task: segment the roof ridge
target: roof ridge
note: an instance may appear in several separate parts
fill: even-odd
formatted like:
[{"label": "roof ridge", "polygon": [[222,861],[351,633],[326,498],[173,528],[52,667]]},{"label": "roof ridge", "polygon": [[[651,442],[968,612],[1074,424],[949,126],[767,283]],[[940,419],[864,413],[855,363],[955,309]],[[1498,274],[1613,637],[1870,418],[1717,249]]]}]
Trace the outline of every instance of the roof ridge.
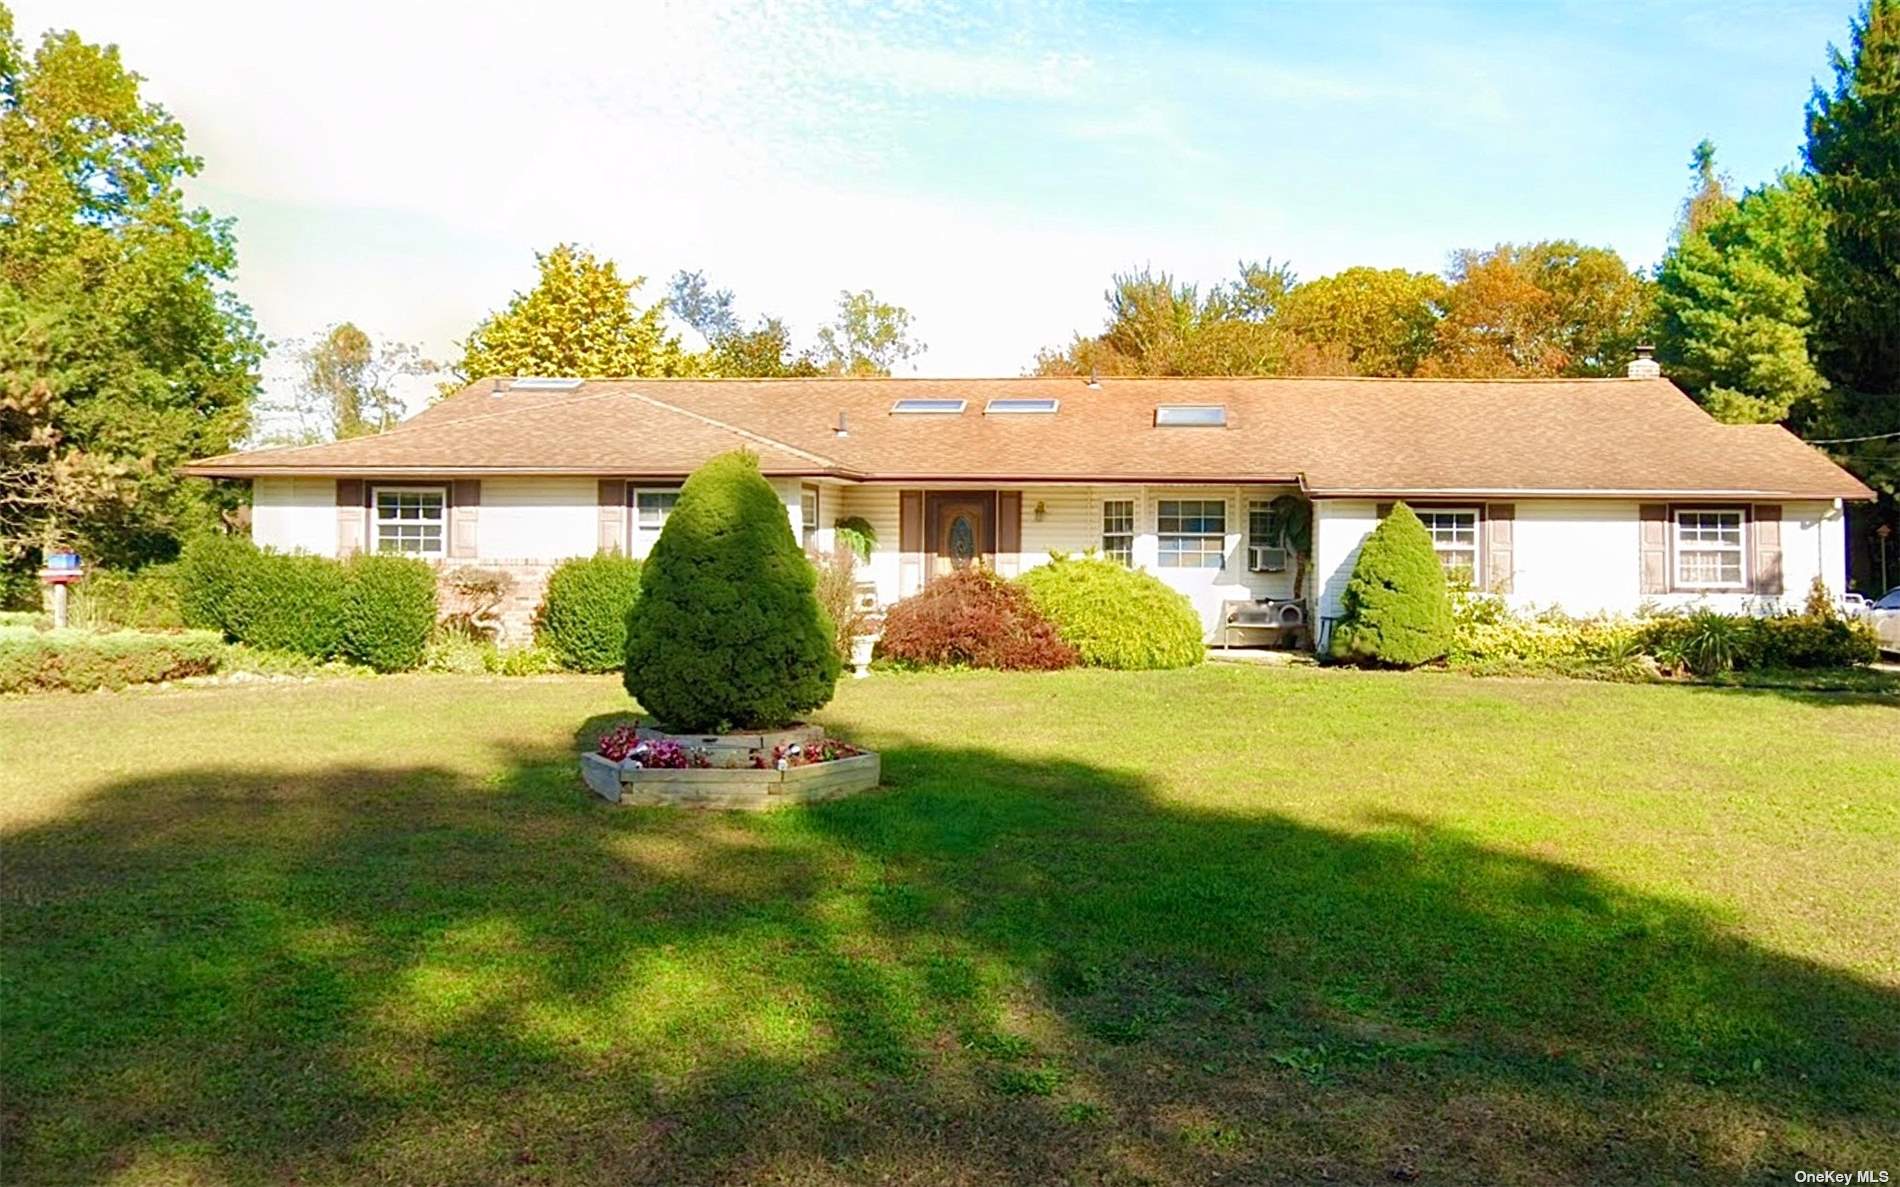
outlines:
[{"label": "roof ridge", "polygon": [[693,418],[713,427],[738,435],[748,440],[790,453],[806,460],[829,467],[847,469],[844,464],[835,459],[715,418],[655,398],[633,389],[629,389],[624,393],[654,406]]},{"label": "roof ridge", "polygon": [[[1535,376],[1487,377],[1249,374],[1241,375],[1153,376],[1133,375],[1099,375],[1094,381],[1101,384],[1134,382],[1167,384],[1236,381],[1389,383],[1398,384],[1533,385],[1672,382],[1669,377],[1590,376],[1562,377]],[[1046,376],[1027,375],[891,376],[822,375],[818,376],[579,376],[582,383],[706,385],[899,384],[1080,382],[1086,385],[1091,378],[1081,374]],[[477,380],[456,395],[464,395],[486,380]]]},{"label": "roof ridge", "polygon": [[333,446],[370,439],[384,439],[424,429],[432,430],[526,412],[609,398],[620,393],[612,392],[600,392],[523,407],[497,409],[419,424],[421,413],[388,429],[355,437],[338,438],[334,440],[297,445],[267,446],[255,449],[230,451],[210,457],[195,460],[190,464],[203,464],[233,457],[252,457],[262,454],[283,454],[292,452],[325,449]]}]

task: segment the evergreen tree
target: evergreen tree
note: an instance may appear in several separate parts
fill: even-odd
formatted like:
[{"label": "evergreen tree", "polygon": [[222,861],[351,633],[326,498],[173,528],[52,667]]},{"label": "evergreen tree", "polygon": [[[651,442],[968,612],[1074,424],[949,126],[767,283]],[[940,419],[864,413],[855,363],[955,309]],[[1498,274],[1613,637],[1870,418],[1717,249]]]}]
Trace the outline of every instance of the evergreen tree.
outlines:
[{"label": "evergreen tree", "polygon": [[1900,439],[1885,434],[1900,433],[1900,0],[1869,0],[1852,24],[1849,52],[1830,47],[1833,88],[1816,86],[1808,107],[1805,158],[1827,216],[1826,251],[1816,277],[1814,351],[1822,373],[1836,388],[1807,429],[1815,437],[1874,437],[1835,448],[1835,456],[1867,481],[1891,493],[1900,489]]},{"label": "evergreen tree", "polygon": [[1736,424],[1787,420],[1795,408],[1817,398],[1827,386],[1810,357],[1810,293],[1826,247],[1825,222],[1811,177],[1786,173],[1776,181],[1716,210],[1705,206],[1703,218],[1686,217],[1679,240],[1662,261],[1658,273],[1658,354],[1670,375],[1720,419]]},{"label": "evergreen tree", "polygon": [[1333,631],[1330,652],[1335,661],[1368,665],[1411,667],[1444,657],[1452,643],[1453,621],[1445,575],[1426,529],[1407,505],[1400,501],[1365,539],[1342,599],[1343,616]]},{"label": "evergreen tree", "polygon": [[689,732],[781,726],[830,701],[840,667],[832,623],[815,596],[816,572],[793,537],[786,509],[750,454],[739,451],[713,458],[690,476],[641,573],[641,595],[628,629],[625,686],[644,708],[672,729]]}]

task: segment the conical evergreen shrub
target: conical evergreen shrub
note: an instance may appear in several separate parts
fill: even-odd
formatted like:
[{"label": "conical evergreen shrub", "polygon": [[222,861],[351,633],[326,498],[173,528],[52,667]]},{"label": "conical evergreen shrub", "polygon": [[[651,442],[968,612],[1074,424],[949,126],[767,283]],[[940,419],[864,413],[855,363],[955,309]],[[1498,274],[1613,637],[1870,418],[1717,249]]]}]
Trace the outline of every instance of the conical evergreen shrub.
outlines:
[{"label": "conical evergreen shrub", "polygon": [[1400,501],[1366,538],[1342,598],[1343,616],[1332,633],[1330,656],[1339,662],[1409,668],[1443,657],[1452,645],[1453,619],[1444,571],[1425,528],[1410,508]]},{"label": "conical evergreen shrub", "polygon": [[759,472],[755,456],[740,451],[711,459],[691,475],[642,570],[639,610],[629,624],[624,682],[629,692],[666,727],[684,733],[783,726],[831,700],[840,667],[833,626],[814,594],[816,573],[793,536],[785,505]]}]

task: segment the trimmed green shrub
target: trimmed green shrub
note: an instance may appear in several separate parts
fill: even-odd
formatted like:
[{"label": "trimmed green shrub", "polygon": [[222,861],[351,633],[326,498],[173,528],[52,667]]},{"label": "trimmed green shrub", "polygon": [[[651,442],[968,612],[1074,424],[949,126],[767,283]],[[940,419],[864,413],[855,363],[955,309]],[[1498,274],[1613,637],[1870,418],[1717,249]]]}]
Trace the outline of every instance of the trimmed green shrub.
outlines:
[{"label": "trimmed green shrub", "polygon": [[1336,661],[1379,666],[1412,667],[1444,657],[1453,643],[1452,616],[1445,575],[1428,533],[1410,508],[1398,502],[1366,538],[1342,598],[1343,617],[1333,630],[1330,653]]},{"label": "trimmed green shrub", "polygon": [[281,553],[261,550],[243,570],[244,580],[227,594],[224,606],[224,631],[231,638],[260,648],[285,651],[317,659],[334,658],[341,650],[347,582],[344,566],[335,560],[310,555]]},{"label": "trimmed green shrub", "polygon": [[629,626],[624,685],[643,707],[674,729],[696,733],[726,727],[759,728],[783,725],[831,700],[840,668],[833,625],[814,596],[816,573],[792,534],[783,502],[760,474],[755,456],[736,451],[705,462],[687,481],[642,571],[640,609]]},{"label": "trimmed green shrub", "polygon": [[74,589],[68,619],[73,625],[94,628],[114,626],[150,630],[180,629],[186,625],[181,604],[182,581],[177,563],[152,565],[135,571],[93,570]]},{"label": "trimmed green shrub", "polygon": [[104,633],[72,629],[42,631],[11,629],[0,630],[0,692],[59,690],[82,692],[212,673],[218,668],[226,648],[217,632],[193,631],[159,634],[127,631]]},{"label": "trimmed green shrub", "polygon": [[1054,625],[1038,612],[1025,589],[982,568],[972,567],[932,580],[922,591],[891,606],[876,651],[877,657],[907,667],[967,667],[1012,670],[1055,670],[1074,666],[1080,659],[1075,648],[1062,640]]},{"label": "trimmed green shrub", "polygon": [[380,672],[408,671],[421,665],[436,621],[437,604],[435,572],[427,562],[395,555],[357,555],[342,566],[345,582],[338,653],[345,658]]},{"label": "trimmed green shrub", "polygon": [[536,614],[535,641],[557,653],[564,668],[585,672],[606,672],[621,669],[626,662],[628,625],[640,592],[642,563],[617,552],[566,560],[550,574],[543,603]]},{"label": "trimmed green shrub", "polygon": [[1154,576],[1105,559],[1054,556],[1049,563],[1030,568],[1018,580],[1037,610],[1053,624],[1062,639],[1076,649],[1084,665],[1126,670],[1168,669],[1192,666],[1206,658],[1202,622],[1189,600]]},{"label": "trimmed green shrub", "polygon": [[1879,656],[1878,638],[1870,624],[1862,621],[1850,622],[1834,613],[1819,614],[1806,613],[1761,619],[1756,626],[1760,662],[1765,666],[1809,669],[1864,666],[1875,662]]},{"label": "trimmed green shrub", "polygon": [[256,561],[261,554],[248,538],[228,535],[204,534],[187,541],[177,565],[181,617],[188,626],[222,631],[229,637],[236,637],[230,626],[230,608],[233,592],[248,582]]}]

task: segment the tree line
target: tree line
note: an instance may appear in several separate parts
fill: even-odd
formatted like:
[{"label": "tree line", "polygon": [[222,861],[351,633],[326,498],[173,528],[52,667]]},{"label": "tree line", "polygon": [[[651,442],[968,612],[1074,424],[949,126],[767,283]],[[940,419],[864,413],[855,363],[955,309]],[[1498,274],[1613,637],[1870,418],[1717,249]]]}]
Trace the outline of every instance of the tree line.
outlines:
[{"label": "tree line", "polygon": [[[133,565],[174,555],[179,539],[231,516],[238,494],[176,476],[180,463],[248,441],[307,442],[381,431],[400,419],[403,377],[439,375],[443,391],[488,374],[765,377],[885,374],[925,350],[910,311],[867,290],[839,292],[834,317],[801,343],[780,316],[741,314],[736,297],[697,271],[679,271],[649,300],[645,280],[576,244],[560,243],[537,255],[535,281],[478,321],[445,364],[344,322],[280,347],[297,375],[281,394],[262,396],[259,369],[270,347],[232,288],[237,246],[233,221],[186,202],[181,186],[201,168],[175,118],[147,99],[115,48],[49,32],[29,56],[0,3],[0,558],[18,578],[50,547],[75,544],[104,564]],[[1343,375],[1495,378],[1618,375],[1640,342],[1654,342],[1667,374],[1723,421],[1787,423],[1885,493],[1879,514],[1891,520],[1900,468],[1900,0],[1867,0],[1808,101],[1802,160],[1774,178],[1737,190],[1706,141],[1690,155],[1690,184],[1664,258],[1652,269],[1631,268],[1614,250],[1564,239],[1456,251],[1441,274],[1361,266],[1302,282],[1285,262],[1241,262],[1232,276],[1204,287],[1148,265],[1112,275],[1102,326],[1039,351],[1025,369],[1035,375]]]}]

